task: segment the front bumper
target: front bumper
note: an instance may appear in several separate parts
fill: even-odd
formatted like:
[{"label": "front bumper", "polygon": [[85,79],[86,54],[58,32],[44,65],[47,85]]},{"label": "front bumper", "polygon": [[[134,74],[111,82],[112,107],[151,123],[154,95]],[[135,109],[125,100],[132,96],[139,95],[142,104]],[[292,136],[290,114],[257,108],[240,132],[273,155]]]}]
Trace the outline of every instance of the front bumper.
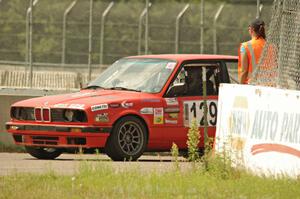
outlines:
[{"label": "front bumper", "polygon": [[16,145],[31,146],[49,147],[70,148],[76,148],[80,147],[85,148],[103,148],[110,133],[112,127],[99,127],[89,126],[55,125],[47,125],[18,123],[8,122],[6,126],[7,131],[12,134]]}]

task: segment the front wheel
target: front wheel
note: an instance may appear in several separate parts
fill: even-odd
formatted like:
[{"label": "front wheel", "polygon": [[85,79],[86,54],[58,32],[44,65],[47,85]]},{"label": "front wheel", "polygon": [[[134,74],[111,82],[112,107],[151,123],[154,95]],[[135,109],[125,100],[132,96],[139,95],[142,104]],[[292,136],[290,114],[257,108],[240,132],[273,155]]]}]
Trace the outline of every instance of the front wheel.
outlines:
[{"label": "front wheel", "polygon": [[134,161],[138,159],[143,153],[146,147],[147,141],[147,131],[146,127],[141,120],[135,117],[131,116],[126,117],[122,118],[118,121],[117,121],[112,130],[111,134],[106,143],[105,150],[106,154],[114,161],[120,161],[129,160]]},{"label": "front wheel", "polygon": [[32,156],[38,159],[54,159],[56,158],[62,154],[62,150],[61,149],[53,148],[36,147],[32,147],[26,146],[25,148],[28,153]]}]

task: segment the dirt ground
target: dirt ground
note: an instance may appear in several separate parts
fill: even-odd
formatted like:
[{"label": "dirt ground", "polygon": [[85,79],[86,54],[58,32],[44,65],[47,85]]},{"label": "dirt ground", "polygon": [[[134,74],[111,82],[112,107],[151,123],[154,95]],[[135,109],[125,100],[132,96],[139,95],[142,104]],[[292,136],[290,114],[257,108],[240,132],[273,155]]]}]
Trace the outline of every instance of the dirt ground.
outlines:
[{"label": "dirt ground", "polygon": [[[138,161],[134,162],[114,162],[110,160],[108,156],[102,154],[98,155],[67,154],[63,154],[54,160],[39,160],[33,157],[26,153],[0,153],[0,175],[8,175],[16,173],[43,173],[51,171],[57,174],[64,175],[71,175],[75,173],[79,170],[80,166],[86,163],[97,166],[106,165],[112,166],[113,169],[122,171],[128,169],[138,169],[143,172],[156,171],[163,172],[168,170],[174,168],[174,163],[171,161],[173,157],[167,156],[155,156],[145,155],[141,157]],[[180,162],[180,167],[185,168],[189,167],[189,163],[185,162]],[[180,160],[184,160],[183,158],[179,158]]]}]

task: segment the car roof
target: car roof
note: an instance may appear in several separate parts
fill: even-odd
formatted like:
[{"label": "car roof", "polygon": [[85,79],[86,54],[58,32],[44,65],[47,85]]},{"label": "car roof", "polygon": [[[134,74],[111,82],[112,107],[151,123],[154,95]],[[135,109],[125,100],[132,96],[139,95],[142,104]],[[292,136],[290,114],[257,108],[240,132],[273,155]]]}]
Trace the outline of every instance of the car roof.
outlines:
[{"label": "car roof", "polygon": [[203,54],[158,54],[154,55],[147,55],[131,56],[126,58],[145,58],[162,59],[173,60],[179,62],[187,60],[238,60],[238,58],[237,56],[225,55],[221,55]]}]

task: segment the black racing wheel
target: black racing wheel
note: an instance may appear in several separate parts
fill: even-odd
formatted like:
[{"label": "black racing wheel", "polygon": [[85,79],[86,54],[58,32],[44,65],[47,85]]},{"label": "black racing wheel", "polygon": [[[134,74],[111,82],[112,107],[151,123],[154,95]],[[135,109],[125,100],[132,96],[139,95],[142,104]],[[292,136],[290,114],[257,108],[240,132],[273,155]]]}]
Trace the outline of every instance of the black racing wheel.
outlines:
[{"label": "black racing wheel", "polygon": [[141,120],[136,117],[132,116],[126,116],[117,121],[112,130],[111,134],[108,139],[106,143],[105,150],[106,154],[114,161],[129,161],[127,160],[133,161],[137,160],[143,153],[146,147],[147,141],[147,128]]}]

